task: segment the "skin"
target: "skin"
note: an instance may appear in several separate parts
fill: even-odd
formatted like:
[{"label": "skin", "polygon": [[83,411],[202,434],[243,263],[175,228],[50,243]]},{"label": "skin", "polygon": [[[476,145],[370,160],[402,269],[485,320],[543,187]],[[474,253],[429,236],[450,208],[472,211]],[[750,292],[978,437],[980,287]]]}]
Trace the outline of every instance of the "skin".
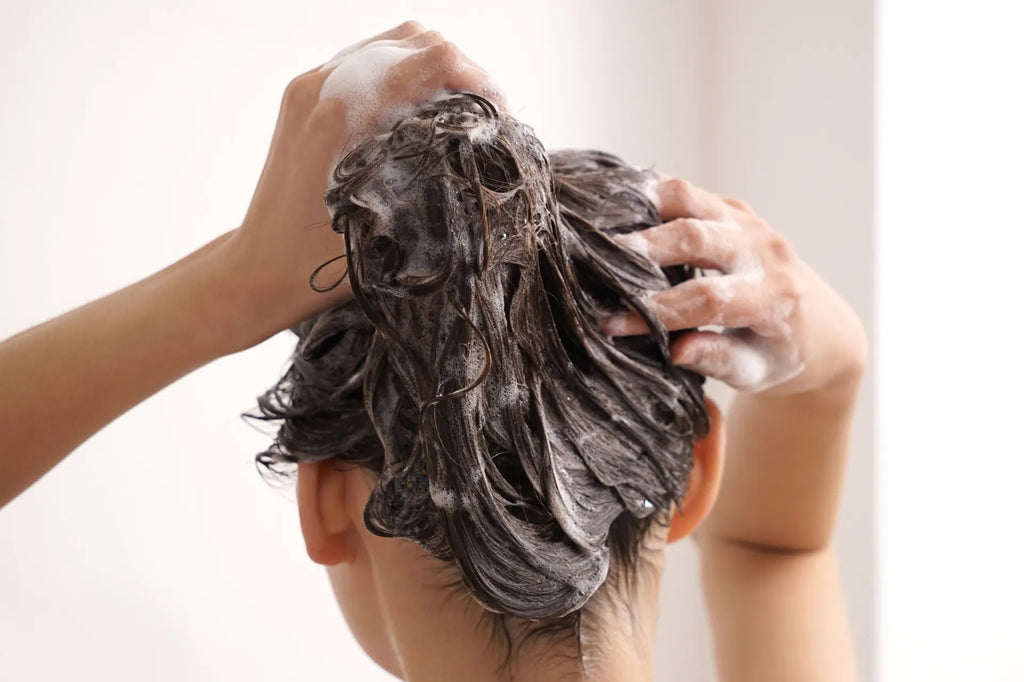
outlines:
[{"label": "skin", "polygon": [[[857,392],[864,373],[866,345],[863,329],[850,307],[741,201],[723,198],[679,180],[667,179],[657,188],[665,223],[641,233],[646,254],[660,264],[689,263],[722,270],[725,286],[689,282],[653,296],[670,330],[717,324],[734,330],[684,335],[673,348],[674,361],[754,392],[740,393],[725,420],[712,403],[713,431],[697,448],[688,495],[668,527],[652,530],[648,568],[630,599],[636,619],[602,599],[596,608],[591,680],[652,680],[653,633],[664,544],[693,535],[701,550],[704,586],[722,680],[853,680],[855,669],[831,544]],[[485,73],[442,38],[412,21],[352,47],[353,52],[378,39],[406,41],[417,50],[383,75],[381,107],[357,128],[346,120],[345,102],[319,99],[320,86],[330,71],[314,69],[296,78],[286,89],[267,160],[243,224],[146,279],[0,343],[0,468],[0,505],[21,493],[99,429],[158,390],[216,358],[252,347],[278,331],[352,297],[344,282],[325,295],[309,289],[309,274],[325,260],[343,253],[343,239],[330,230],[322,197],[333,162],[353,139],[371,132],[391,105],[417,104],[443,88],[492,94]],[[298,483],[300,521],[310,557],[325,566],[352,630],[371,657],[406,680],[509,679],[508,672],[497,672],[500,657],[477,626],[481,613],[469,598],[452,597],[439,586],[450,570],[410,542],[378,538],[365,531],[359,519],[374,481],[369,471],[336,471],[330,464],[301,464]],[[511,663],[518,680],[583,680],[579,662],[558,657],[560,650],[530,645]],[[644,333],[643,323],[628,317],[606,321],[609,334]],[[333,282],[345,265],[322,272],[318,282]]]},{"label": "skin", "polygon": [[[680,337],[672,349],[675,362],[729,382],[735,375],[732,367],[737,355],[763,352],[770,374],[774,365],[791,365],[795,356],[799,372],[782,371],[755,392],[739,392],[727,418],[728,444],[720,496],[710,516],[694,535],[701,553],[703,583],[715,644],[721,680],[855,680],[856,672],[832,544],[856,401],[867,363],[867,339],[862,325],[850,306],[795,254],[791,246],[740,200],[721,197],[682,180],[668,179],[658,187],[663,224],[640,233],[647,241],[647,254],[659,263],[705,263],[730,277],[737,266],[758,261],[765,274],[757,283],[736,285],[732,298],[716,296],[711,286],[699,307],[686,304],[693,281],[655,295],[670,312],[660,317],[671,330],[717,324],[728,328],[722,334],[704,331]],[[765,309],[785,312],[770,316],[759,315]],[[704,230],[693,230],[694,221],[700,221]]]},{"label": "skin", "polygon": [[644,573],[636,593],[628,597],[636,617],[601,602],[596,609],[601,631],[589,645],[601,656],[594,664],[597,676],[583,677],[573,649],[540,644],[524,647],[510,670],[496,674],[501,653],[491,645],[488,629],[478,627],[484,611],[468,597],[453,599],[443,585],[453,577],[450,567],[430,556],[412,541],[384,539],[369,533],[361,523],[362,511],[376,482],[374,473],[362,469],[338,471],[330,462],[300,464],[297,490],[301,525],[311,559],[326,566],[338,601],[358,641],[378,664],[402,679],[413,681],[440,680],[529,680],[536,682],[579,680],[653,680],[653,646],[664,545],[690,534],[712,508],[721,478],[724,431],[720,410],[709,400],[712,434],[695,447],[694,464],[682,514],[673,514],[669,528],[657,527],[649,539],[651,565]]},{"label": "skin", "polygon": [[[329,228],[329,217],[322,198],[334,161],[352,137],[368,133],[348,126],[344,101],[319,99],[320,87],[331,71],[315,68],[295,78],[286,88],[268,156],[243,223],[165,269],[133,285],[17,335],[0,344],[0,374],[3,390],[0,407],[6,413],[0,431],[4,449],[0,451],[0,505],[9,502],[100,428],[163,387],[219,357],[249,348],[291,325],[352,298],[351,291],[344,283],[326,295],[309,289],[309,275],[327,259],[344,253],[344,239]],[[409,58],[391,67],[379,85],[384,91],[380,111],[367,122],[375,124],[388,106],[421,103],[442,89],[478,92],[486,87],[487,74],[460,53],[457,47],[413,21],[357,44],[354,50],[375,40],[403,40],[418,48]],[[342,261],[322,272],[318,282],[333,282],[345,267]]]}]

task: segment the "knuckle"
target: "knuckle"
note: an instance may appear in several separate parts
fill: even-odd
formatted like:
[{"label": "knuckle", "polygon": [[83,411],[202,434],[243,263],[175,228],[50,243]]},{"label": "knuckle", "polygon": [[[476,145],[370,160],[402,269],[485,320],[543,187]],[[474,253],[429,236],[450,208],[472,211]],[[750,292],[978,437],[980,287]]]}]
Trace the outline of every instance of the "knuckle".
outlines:
[{"label": "knuckle", "polygon": [[705,249],[708,242],[708,233],[707,228],[701,220],[690,218],[678,219],[676,229],[682,243],[684,250],[695,251],[699,251]]},{"label": "knuckle", "polygon": [[776,297],[781,301],[797,305],[802,297],[802,290],[798,281],[790,273],[778,273],[776,283]]},{"label": "knuckle", "polygon": [[664,182],[663,190],[677,200],[684,201],[691,197],[693,192],[693,188],[691,183],[683,179],[677,178],[672,178]]},{"label": "knuckle", "polygon": [[459,54],[459,49],[453,42],[445,40],[438,43],[429,48],[430,57],[437,63],[444,64],[458,58]]},{"label": "knuckle", "polygon": [[406,20],[397,27],[398,31],[409,34],[417,34],[421,33],[425,30],[425,26],[421,22],[414,20]]},{"label": "knuckle", "polygon": [[427,30],[417,35],[417,38],[422,40],[425,44],[431,45],[444,42],[445,42],[442,33],[436,30]]},{"label": "knuckle", "polygon": [[722,306],[726,299],[723,289],[712,277],[705,277],[695,281],[693,288],[693,306],[699,310],[706,311],[716,311]]},{"label": "knuckle", "polygon": [[302,105],[307,102],[311,96],[318,96],[319,91],[317,85],[319,81],[314,74],[307,73],[296,77],[291,80],[285,88],[282,100],[285,106],[294,108]]},{"label": "knuckle", "polygon": [[770,253],[776,258],[781,261],[786,262],[792,261],[795,255],[795,252],[790,242],[784,237],[777,233],[773,233],[768,237],[767,246]]},{"label": "knuckle", "polygon": [[314,108],[310,115],[308,122],[309,129],[315,132],[326,132],[336,130],[344,125],[346,114],[346,108],[343,102],[337,99],[328,99],[318,103]]}]

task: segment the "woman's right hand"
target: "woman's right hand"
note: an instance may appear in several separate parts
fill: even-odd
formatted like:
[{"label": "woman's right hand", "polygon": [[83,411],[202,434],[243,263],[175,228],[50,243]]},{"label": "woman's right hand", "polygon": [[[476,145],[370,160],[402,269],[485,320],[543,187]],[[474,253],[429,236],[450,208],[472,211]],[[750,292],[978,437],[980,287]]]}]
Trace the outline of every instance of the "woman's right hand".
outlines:
[{"label": "woman's right hand", "polygon": [[[223,238],[220,250],[224,262],[225,283],[231,306],[223,333],[231,335],[230,348],[239,351],[323,310],[344,303],[352,294],[345,282],[325,294],[310,287],[310,275],[325,262],[344,253],[344,237],[333,232],[323,198],[331,171],[352,143],[393,123],[396,112],[422,103],[442,91],[472,92],[487,96],[503,107],[503,100],[486,73],[437,32],[425,30],[418,22],[409,22],[345,49],[330,61],[295,78],[286,89],[265,165],[242,226]],[[334,284],[345,272],[344,257],[318,274],[317,284]]]},{"label": "woman's right hand", "polygon": [[97,430],[171,382],[220,356],[245,349],[327,307],[339,305],[352,293],[344,285],[323,294],[310,289],[310,275],[320,264],[344,252],[344,239],[331,230],[323,198],[329,172],[350,140],[376,131],[386,113],[404,105],[414,106],[447,89],[492,95],[486,74],[437,34],[412,21],[347,49],[325,66],[349,69],[332,89],[322,91],[332,68],[315,69],[296,78],[286,89],[266,162],[243,224],[150,277],[0,343],[0,443],[0,506],[19,494]]}]

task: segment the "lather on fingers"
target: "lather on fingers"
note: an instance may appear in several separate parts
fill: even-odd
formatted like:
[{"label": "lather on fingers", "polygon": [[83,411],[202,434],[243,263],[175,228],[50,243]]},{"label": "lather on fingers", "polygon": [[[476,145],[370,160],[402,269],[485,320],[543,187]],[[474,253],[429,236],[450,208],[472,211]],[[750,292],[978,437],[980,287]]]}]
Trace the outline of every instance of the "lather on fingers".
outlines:
[{"label": "lather on fingers", "polygon": [[661,267],[675,265],[688,264],[698,268],[712,269],[727,273],[741,269],[743,265],[740,226],[728,220],[703,220],[696,218],[679,218],[647,229],[621,234],[614,237],[620,243],[646,256]]},{"label": "lather on fingers", "polygon": [[672,346],[671,355],[673,363],[709,377],[722,381],[737,389],[755,392],[767,389],[794,377],[803,369],[798,350],[794,345],[779,343],[757,335],[750,329],[728,329],[722,332],[698,331],[681,336]]},{"label": "lather on fingers", "polygon": [[[681,330],[713,325],[751,329],[760,335],[768,337],[783,336],[788,332],[784,326],[785,310],[779,311],[776,302],[766,300],[766,293],[760,283],[742,275],[724,275],[716,277],[700,278],[687,281],[668,289],[650,294],[645,301],[668,330]],[[611,316],[602,322],[605,332],[611,335],[632,335],[649,333],[650,329],[638,313],[632,311]]]},{"label": "lather on fingers", "polygon": [[459,48],[435,31],[420,31],[400,39],[383,39],[367,42],[357,47],[344,50],[322,67],[320,72],[328,72],[319,93],[319,99],[338,99],[346,103],[346,124],[356,143],[359,138],[388,128],[413,106],[423,104],[435,95],[448,91],[470,92],[488,97],[499,107],[505,107],[504,97],[487,73],[464,55]]},{"label": "lather on fingers", "polygon": [[[804,315],[798,314],[812,280],[786,240],[777,234],[741,200],[721,197],[684,180],[662,179],[651,191],[665,223],[615,238],[660,266],[688,265],[713,272],[645,296],[644,302],[668,330],[692,330],[676,339],[671,346],[672,362],[743,390],[760,391],[779,386],[800,388],[806,347]],[[635,310],[614,315],[602,321],[604,331],[612,336],[650,333],[646,322]],[[721,332],[702,328],[710,326],[725,328]]]}]

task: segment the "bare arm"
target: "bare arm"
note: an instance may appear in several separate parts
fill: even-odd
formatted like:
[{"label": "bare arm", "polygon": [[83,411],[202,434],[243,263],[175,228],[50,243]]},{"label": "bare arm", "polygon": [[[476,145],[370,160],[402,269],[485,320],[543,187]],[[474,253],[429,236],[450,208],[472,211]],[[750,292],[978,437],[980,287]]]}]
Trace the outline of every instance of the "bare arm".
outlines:
[{"label": "bare arm", "polygon": [[[719,271],[723,274],[700,278],[652,295],[652,304],[670,330],[721,325],[723,332],[704,331],[685,334],[673,346],[673,361],[740,389],[727,417],[725,466],[718,501],[696,536],[701,553],[702,577],[715,643],[720,678],[726,682],[853,680],[857,675],[831,542],[849,447],[851,424],[866,357],[866,340],[862,325],[847,304],[742,201],[725,199],[679,180],[665,180],[658,190],[664,224],[638,233],[644,240],[640,249],[661,265],[686,263]],[[638,315],[630,314],[606,322],[610,332],[629,334],[647,330]]]},{"label": "bare arm", "polygon": [[738,394],[727,416],[728,445],[721,492],[713,511],[701,529],[700,537],[776,552],[820,551],[829,545],[842,489],[856,398],[856,382],[836,391],[831,396],[814,393],[787,395]]},{"label": "bare arm", "polygon": [[801,310],[792,322],[794,343],[800,346],[804,369],[791,379],[758,393],[738,393],[727,415],[727,451],[720,498],[696,537],[701,551],[702,577],[714,639],[721,680],[850,681],[857,679],[853,649],[831,541],[841,495],[858,392],[864,372],[867,345],[862,326],[847,305],[806,265],[795,258],[791,265],[797,272]]},{"label": "bare arm", "polygon": [[230,232],[177,263],[140,282],[17,335],[0,345],[0,414],[4,415],[0,428],[0,505],[6,504],[107,423],[176,379],[232,350],[230,338],[222,332],[231,325],[218,314],[223,302],[222,271],[219,265]]},{"label": "bare arm", "polygon": [[725,469],[719,500],[697,537],[701,553],[702,578],[716,649],[721,680],[847,681],[856,679],[853,652],[831,542],[832,531],[841,490],[855,396],[853,391],[845,397],[738,395],[727,417],[728,441]]},{"label": "bare arm", "polygon": [[[319,97],[331,69],[314,69],[296,78],[286,90],[265,166],[243,224],[153,276],[0,343],[0,506],[5,505],[106,424],[173,381],[219,357],[248,348],[316,312],[344,302],[352,294],[345,284],[324,295],[310,289],[309,275],[324,262],[345,252],[343,238],[333,232],[322,198],[330,171],[354,135],[372,131],[390,106],[423,101],[444,88],[479,92],[490,86],[487,75],[439,35],[411,21],[354,46],[331,61],[335,65],[384,38],[405,49],[375,82],[366,85],[378,99],[372,111],[361,101],[359,126],[350,125],[344,99]],[[328,282],[344,269],[343,261],[323,279]]]}]

